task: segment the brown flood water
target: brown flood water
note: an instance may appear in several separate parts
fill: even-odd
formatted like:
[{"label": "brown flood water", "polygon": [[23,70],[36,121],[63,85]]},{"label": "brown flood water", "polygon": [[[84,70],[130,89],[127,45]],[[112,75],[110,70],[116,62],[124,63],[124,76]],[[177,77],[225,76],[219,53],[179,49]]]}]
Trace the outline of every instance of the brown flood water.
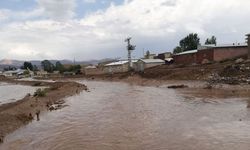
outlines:
[{"label": "brown flood water", "polygon": [[[42,114],[40,122],[35,121],[7,136],[0,149],[7,150],[100,150],[236,150],[250,150],[250,111],[247,107],[247,101],[243,98],[228,97],[224,98],[209,95],[204,97],[200,96],[198,97],[185,94],[178,90],[173,90],[165,88],[132,86],[124,83],[116,83],[81,81],[88,86],[91,92],[84,92],[77,96],[67,98],[68,107],[54,112]],[[226,95],[228,93],[221,93]]]},{"label": "brown flood water", "polygon": [[23,85],[12,84],[4,83],[0,82],[0,105],[12,102],[14,102],[23,98],[29,93],[32,94],[37,90],[35,89],[42,88],[42,87],[23,86]]}]

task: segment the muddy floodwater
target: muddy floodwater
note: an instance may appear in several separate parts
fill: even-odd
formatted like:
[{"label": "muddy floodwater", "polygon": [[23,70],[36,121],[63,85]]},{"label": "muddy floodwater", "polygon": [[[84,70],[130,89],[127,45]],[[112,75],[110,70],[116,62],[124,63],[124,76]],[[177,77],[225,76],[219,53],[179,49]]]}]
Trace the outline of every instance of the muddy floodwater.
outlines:
[{"label": "muddy floodwater", "polygon": [[14,102],[23,98],[29,93],[33,94],[37,88],[29,86],[18,85],[14,84],[2,83],[0,81],[0,105],[7,103]]},{"label": "muddy floodwater", "polygon": [[[235,96],[218,97],[210,95],[197,95],[187,94],[181,90],[168,89],[163,87],[146,87],[134,86],[123,83],[117,83],[81,81],[87,85],[91,92],[84,92],[79,95],[67,98],[67,103],[69,106],[60,110],[42,114],[39,122],[35,121],[7,136],[0,149],[7,150],[71,150],[236,150],[250,150],[250,111],[247,107],[247,99],[234,97]],[[226,92],[219,95],[228,95]]]}]

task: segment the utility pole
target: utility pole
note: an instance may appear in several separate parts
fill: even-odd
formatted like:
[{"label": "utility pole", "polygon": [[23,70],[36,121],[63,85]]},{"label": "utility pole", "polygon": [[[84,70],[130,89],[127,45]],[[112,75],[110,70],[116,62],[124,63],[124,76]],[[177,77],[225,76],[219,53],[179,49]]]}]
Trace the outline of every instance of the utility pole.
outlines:
[{"label": "utility pole", "polygon": [[126,39],[125,38],[125,42],[127,42],[128,57],[129,67],[128,65],[128,69],[130,72],[133,68],[133,65],[131,55],[132,51],[135,50],[136,45],[135,47],[135,45],[131,45],[130,42],[132,38],[130,37]]}]

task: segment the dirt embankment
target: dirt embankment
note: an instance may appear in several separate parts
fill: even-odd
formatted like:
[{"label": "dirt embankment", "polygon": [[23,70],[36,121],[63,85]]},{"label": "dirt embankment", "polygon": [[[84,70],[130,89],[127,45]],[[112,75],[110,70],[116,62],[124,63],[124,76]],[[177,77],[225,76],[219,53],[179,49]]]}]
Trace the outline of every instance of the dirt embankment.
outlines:
[{"label": "dirt embankment", "polygon": [[172,66],[165,65],[152,68],[145,70],[146,71],[142,74],[142,77],[147,78],[156,78],[164,80],[174,80],[172,79],[181,80],[210,80],[215,78],[213,77],[216,77],[218,83],[221,79],[225,81],[226,77],[229,80],[234,78],[238,78],[241,83],[246,82],[247,79],[250,79],[250,61],[246,60],[236,61],[238,60],[229,60],[231,61],[220,62],[211,64],[197,65],[186,66],[182,65],[176,66],[172,65]]},{"label": "dirt embankment", "polygon": [[0,143],[3,142],[4,137],[15,130],[24,125],[27,124],[34,119],[37,119],[37,115],[39,116],[40,112],[45,111],[56,109],[62,107],[64,107],[63,102],[64,104],[63,98],[77,94],[84,90],[88,90],[86,86],[78,83],[72,82],[58,82],[52,83],[33,81],[18,81],[7,79],[0,77],[0,81],[19,84],[38,86],[46,86],[50,87],[44,90],[44,95],[40,95],[34,96],[28,93],[27,96],[17,102],[5,104],[0,106]]},{"label": "dirt embankment", "polygon": [[228,60],[223,62],[219,62],[210,64],[196,65],[162,65],[147,69],[143,72],[139,73],[120,73],[111,75],[107,75],[89,76],[86,78],[91,79],[99,79],[113,81],[121,81],[126,80],[124,81],[132,80],[131,77],[135,78],[134,82],[147,83],[149,79],[151,83],[152,82],[162,82],[174,80],[180,80],[185,81],[189,80],[196,81],[206,81],[210,83],[217,84],[217,83],[230,84],[236,85],[239,84],[250,84],[250,61],[242,59],[238,59],[234,60]]}]

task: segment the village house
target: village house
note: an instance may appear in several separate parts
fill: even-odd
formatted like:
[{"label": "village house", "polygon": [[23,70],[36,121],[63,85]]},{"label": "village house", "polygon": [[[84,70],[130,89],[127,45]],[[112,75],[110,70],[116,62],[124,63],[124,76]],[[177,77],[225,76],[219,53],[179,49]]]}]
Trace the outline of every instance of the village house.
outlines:
[{"label": "village house", "polygon": [[137,65],[135,70],[141,72],[148,68],[149,68],[165,64],[165,61],[160,59],[141,59],[137,61]]},{"label": "village house", "polygon": [[24,74],[25,70],[19,69],[15,70],[12,70],[3,72],[3,75],[6,77],[16,77],[20,76]]},{"label": "village house", "polygon": [[[129,71],[128,66],[129,66],[129,62],[127,60],[124,60],[120,61],[114,62],[104,65],[104,72],[107,73],[111,74],[114,73],[118,73],[127,72]],[[135,67],[137,60],[132,60],[133,65],[133,69]]]},{"label": "village house", "polygon": [[145,55],[144,58],[145,59],[154,59],[158,56],[155,54],[147,54],[149,55]]},{"label": "village house", "polygon": [[36,77],[44,77],[44,78],[48,77],[48,72],[43,70],[38,71],[36,73]]},{"label": "village house", "polygon": [[192,50],[173,55],[174,61],[177,64],[202,64],[212,62],[217,62],[229,59],[245,56],[248,54],[248,45],[244,43],[245,44],[241,44],[223,45],[209,45],[199,46],[197,50]]},{"label": "village house", "polygon": [[99,75],[104,74],[104,70],[103,67],[92,66],[88,66],[83,69],[85,70],[83,70],[85,75]]},{"label": "village house", "polygon": [[167,58],[171,58],[172,57],[172,53],[170,52],[164,52],[166,53],[162,53],[158,54],[157,58],[162,60],[166,60]]}]

